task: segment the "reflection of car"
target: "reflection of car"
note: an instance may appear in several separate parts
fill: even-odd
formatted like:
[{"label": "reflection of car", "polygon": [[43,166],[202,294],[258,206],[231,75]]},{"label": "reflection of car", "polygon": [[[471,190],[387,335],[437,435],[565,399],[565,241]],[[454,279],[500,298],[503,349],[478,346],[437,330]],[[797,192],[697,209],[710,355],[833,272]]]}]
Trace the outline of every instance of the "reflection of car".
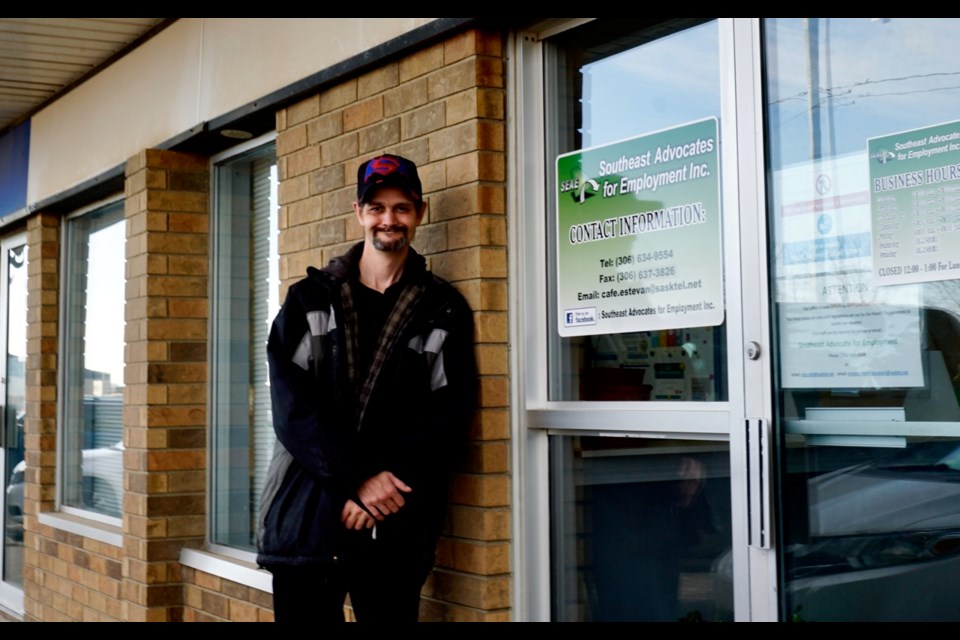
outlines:
[{"label": "reflection of car", "polygon": [[26,467],[25,461],[22,460],[13,467],[6,491],[7,519],[6,523],[7,535],[11,540],[18,542],[22,540],[23,534],[23,492],[24,474]]},{"label": "reflection of car", "polygon": [[[123,462],[122,458],[124,447],[121,441],[107,447],[82,450],[82,467],[83,485],[81,498],[83,506],[102,514],[117,517],[121,517],[121,509],[123,477]],[[8,517],[8,535],[14,540],[22,539],[25,461],[22,460],[13,467],[6,493],[6,501]]]},{"label": "reflection of car", "polygon": [[804,620],[850,619],[850,611],[859,611],[866,620],[931,620],[960,619],[955,595],[960,585],[960,447],[956,441],[933,441],[913,445],[869,462],[844,468],[812,478],[807,483],[809,510],[808,541],[790,546],[785,552],[785,571],[791,601],[801,605]]},{"label": "reflection of car", "polygon": [[[784,581],[793,615],[807,621],[854,620],[914,621],[960,620],[957,593],[960,589],[960,441],[921,442],[885,455],[873,452],[873,460],[844,467],[806,479],[807,504],[801,509],[808,512],[805,541],[790,545],[784,552]],[[717,593],[732,592],[733,576],[732,553],[726,553],[713,566],[718,578]],[[844,449],[832,448],[840,460]]]}]

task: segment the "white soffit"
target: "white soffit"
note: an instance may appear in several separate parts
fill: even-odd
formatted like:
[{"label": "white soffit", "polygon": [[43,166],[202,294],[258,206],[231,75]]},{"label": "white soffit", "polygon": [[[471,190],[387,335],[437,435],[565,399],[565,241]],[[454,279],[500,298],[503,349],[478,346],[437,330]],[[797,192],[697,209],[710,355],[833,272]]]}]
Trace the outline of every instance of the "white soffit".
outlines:
[{"label": "white soffit", "polygon": [[0,18],[0,130],[31,112],[78,81],[161,22],[164,18]]}]

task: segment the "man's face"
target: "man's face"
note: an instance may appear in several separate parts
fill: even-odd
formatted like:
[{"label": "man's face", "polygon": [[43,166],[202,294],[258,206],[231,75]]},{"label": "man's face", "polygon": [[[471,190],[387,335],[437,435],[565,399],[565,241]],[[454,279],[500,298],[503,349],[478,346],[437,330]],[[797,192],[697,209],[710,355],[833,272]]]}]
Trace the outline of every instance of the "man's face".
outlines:
[{"label": "man's face", "polygon": [[416,229],[422,219],[426,205],[419,206],[404,190],[393,187],[384,187],[379,189],[363,204],[355,203],[354,208],[360,223],[364,230],[365,240],[378,250],[388,252],[400,252],[405,250],[413,240]]}]

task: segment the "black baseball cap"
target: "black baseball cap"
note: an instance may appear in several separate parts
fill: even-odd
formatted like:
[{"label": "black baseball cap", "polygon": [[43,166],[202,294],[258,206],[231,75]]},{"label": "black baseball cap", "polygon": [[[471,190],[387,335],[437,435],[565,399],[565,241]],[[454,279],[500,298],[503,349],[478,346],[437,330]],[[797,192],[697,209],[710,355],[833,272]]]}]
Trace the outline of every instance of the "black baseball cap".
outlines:
[{"label": "black baseball cap", "polygon": [[376,189],[386,186],[391,186],[400,188],[407,192],[416,202],[422,203],[422,187],[416,164],[409,160],[400,156],[389,154],[385,154],[369,159],[358,167],[357,201],[362,204],[371,196]]}]

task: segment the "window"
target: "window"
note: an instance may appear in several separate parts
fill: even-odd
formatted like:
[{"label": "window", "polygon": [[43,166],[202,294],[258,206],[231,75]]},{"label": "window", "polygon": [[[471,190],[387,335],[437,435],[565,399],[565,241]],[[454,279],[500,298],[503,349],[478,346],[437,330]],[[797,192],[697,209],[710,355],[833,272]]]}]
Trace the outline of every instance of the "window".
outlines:
[{"label": "window", "polygon": [[211,350],[211,419],[212,423],[211,488],[212,503],[211,543],[251,551],[255,548],[257,508],[273,446],[273,436],[266,358],[266,343],[271,322],[279,309],[279,287],[277,233],[277,179],[274,144],[261,141],[219,161],[214,159],[214,216],[212,229],[213,255],[212,263],[213,295]]},{"label": "window", "polygon": [[955,106],[960,95],[957,34],[960,22],[938,19],[876,18],[765,19],[764,24],[768,214],[771,233],[771,310],[775,338],[778,414],[784,447],[781,459],[781,618],[814,621],[949,621],[957,618],[960,466],[960,217],[957,203],[960,124]]},{"label": "window", "polygon": [[63,391],[61,409],[61,505],[112,519],[121,517],[123,477],[123,422],[125,225],[122,201],[112,203],[70,218],[65,224],[62,286],[63,340],[61,351],[61,387]]}]

